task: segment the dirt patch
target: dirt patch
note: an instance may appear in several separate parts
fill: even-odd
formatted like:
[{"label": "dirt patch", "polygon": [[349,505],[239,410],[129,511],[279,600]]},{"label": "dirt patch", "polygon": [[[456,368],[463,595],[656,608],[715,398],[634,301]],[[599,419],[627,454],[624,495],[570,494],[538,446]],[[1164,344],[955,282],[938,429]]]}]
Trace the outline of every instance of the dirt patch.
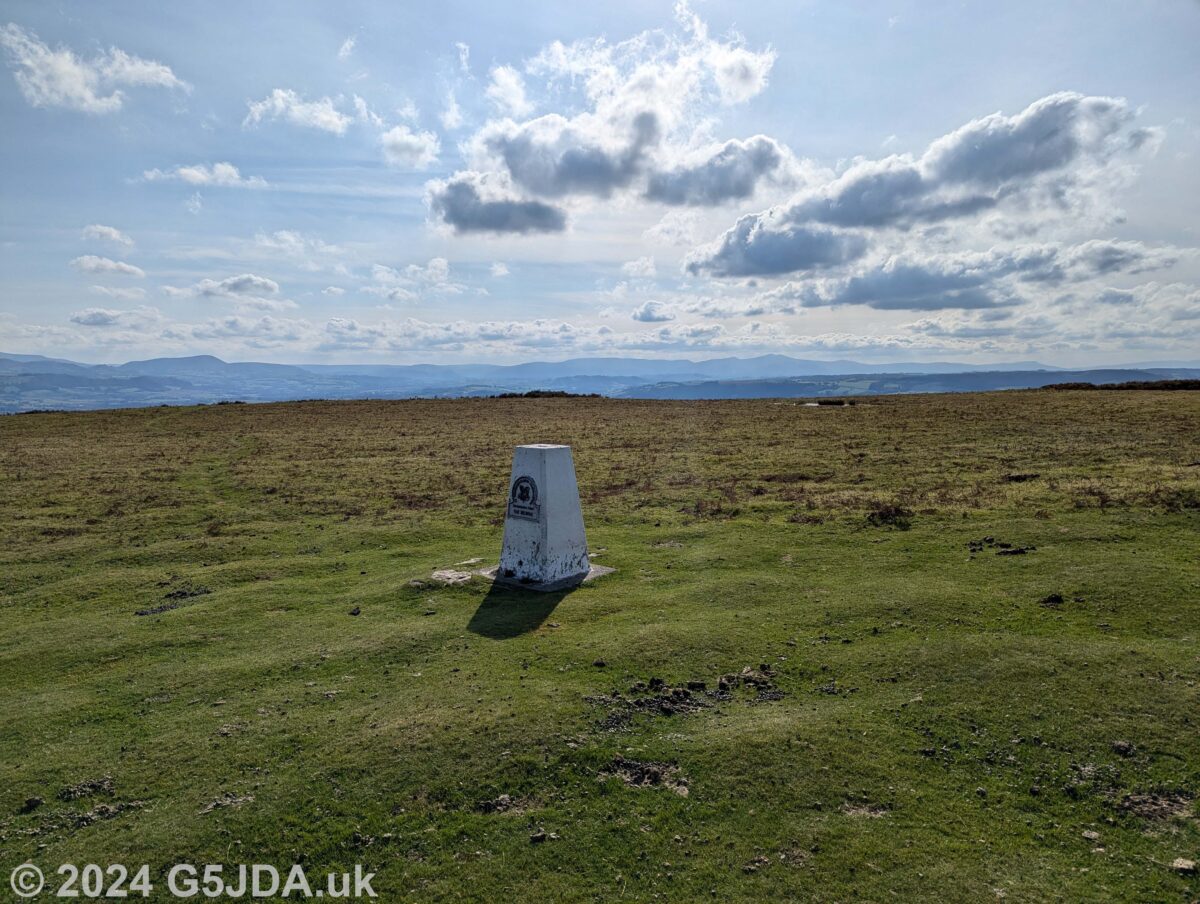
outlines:
[{"label": "dirt patch", "polygon": [[510,813],[519,814],[527,811],[530,807],[528,800],[513,797],[507,794],[502,794],[493,799],[480,801],[474,806],[477,811],[483,813]]},{"label": "dirt patch", "polygon": [[234,792],[225,792],[224,794],[204,806],[198,813],[201,815],[206,814],[218,809],[232,807],[239,807],[244,804],[253,802],[254,798],[253,795],[239,795]]},{"label": "dirt patch", "polygon": [[609,711],[599,725],[606,730],[616,730],[625,727],[636,715],[667,716],[695,712],[710,704],[703,694],[694,693],[686,687],[669,687],[661,678],[652,678],[648,683],[639,681],[630,688],[630,697],[615,691],[611,694],[590,696],[585,698],[591,704],[604,707]]},{"label": "dirt patch", "polygon": [[734,691],[740,688],[750,689],[755,693],[754,702],[782,699],[783,693],[776,688],[774,681],[775,673],[769,664],[763,663],[757,669],[747,666],[739,672],[722,675],[717,682],[717,696],[726,699],[732,698]]},{"label": "dirt patch", "polygon": [[758,855],[743,865],[742,869],[743,873],[750,874],[756,872],[762,868],[768,866],[771,862],[770,858],[764,855]]},{"label": "dirt patch", "polygon": [[684,797],[689,795],[688,780],[680,771],[678,767],[670,764],[656,762],[631,760],[617,754],[614,758],[610,769],[599,773],[597,778],[602,781],[615,776],[631,787],[646,788],[664,788]]},{"label": "dirt patch", "polygon": [[1040,477],[1040,473],[1011,473],[1003,475],[1002,481],[1012,483],[1020,483],[1034,480]]},{"label": "dirt patch", "polygon": [[144,802],[136,801],[120,802],[113,804],[100,804],[87,812],[72,814],[72,820],[77,828],[82,828],[91,825],[96,822],[114,819],[126,812],[139,809],[145,806]]},{"label": "dirt patch", "polygon": [[849,817],[877,819],[889,815],[890,808],[883,805],[860,801],[846,801],[841,808],[841,812]]},{"label": "dirt patch", "polygon": [[115,791],[114,782],[111,776],[106,775],[99,778],[86,780],[60,790],[57,796],[60,801],[72,801],[99,794],[103,794],[111,797]]},{"label": "dirt patch", "polygon": [[1011,543],[997,540],[990,535],[977,540],[970,541],[966,544],[969,551],[973,554],[982,552],[988,549],[993,549],[996,555],[1023,555],[1036,550],[1036,546],[1016,546]]},{"label": "dirt patch", "polygon": [[1046,608],[1058,608],[1062,606],[1065,601],[1062,594],[1056,592],[1047,595],[1039,601],[1039,605]]},{"label": "dirt patch", "polygon": [[638,715],[667,717],[696,712],[718,702],[734,700],[737,689],[747,689],[753,692],[753,697],[745,702],[753,703],[781,699],[784,694],[774,686],[774,673],[768,664],[762,664],[757,669],[747,666],[740,671],[718,676],[715,688],[710,689],[706,681],[693,679],[676,686],[668,685],[662,678],[656,677],[633,683],[626,695],[616,690],[610,694],[586,696],[585,700],[594,705],[604,707],[608,712],[600,724],[601,729],[612,731],[624,728]]},{"label": "dirt patch", "polygon": [[1194,817],[1194,796],[1182,792],[1167,792],[1163,793],[1126,793],[1117,804],[1117,809],[1144,819],[1158,821],[1173,819],[1188,819]]}]

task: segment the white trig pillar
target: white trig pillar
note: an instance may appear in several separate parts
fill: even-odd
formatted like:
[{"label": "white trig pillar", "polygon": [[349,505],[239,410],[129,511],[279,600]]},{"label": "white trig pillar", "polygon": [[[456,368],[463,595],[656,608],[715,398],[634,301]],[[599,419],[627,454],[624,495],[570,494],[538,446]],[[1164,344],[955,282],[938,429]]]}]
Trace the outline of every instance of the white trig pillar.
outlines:
[{"label": "white trig pillar", "polygon": [[515,584],[538,590],[554,590],[580,583],[589,575],[590,563],[571,449],[567,445],[531,444],[516,447],[509,484],[502,550],[496,579],[502,583]]}]

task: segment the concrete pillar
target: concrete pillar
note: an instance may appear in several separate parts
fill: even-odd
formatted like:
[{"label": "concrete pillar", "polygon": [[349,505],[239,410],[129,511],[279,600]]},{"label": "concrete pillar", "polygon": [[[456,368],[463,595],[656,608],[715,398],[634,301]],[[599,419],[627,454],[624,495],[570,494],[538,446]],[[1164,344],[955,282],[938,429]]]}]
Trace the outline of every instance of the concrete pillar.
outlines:
[{"label": "concrete pillar", "polygon": [[515,449],[508,493],[502,552],[496,575],[497,581],[542,590],[554,590],[581,582],[588,576],[590,564],[571,449],[566,445],[533,444],[519,446]]}]

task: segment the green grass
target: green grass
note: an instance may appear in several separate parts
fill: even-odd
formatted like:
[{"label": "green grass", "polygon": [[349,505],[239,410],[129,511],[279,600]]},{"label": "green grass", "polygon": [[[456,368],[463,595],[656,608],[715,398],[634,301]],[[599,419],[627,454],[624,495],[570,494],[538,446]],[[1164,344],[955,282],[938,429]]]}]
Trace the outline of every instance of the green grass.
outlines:
[{"label": "green grass", "polygon": [[[1200,859],[1200,395],[1193,393],[1031,392],[873,399],[840,410],[773,401],[690,403],[583,400],[465,400],[220,406],[4,417],[0,430],[0,879],[17,863],[148,863],[158,887],[174,862],[306,864],[312,874],[367,865],[383,900],[949,900],[1194,901],[1200,880],[1171,869],[1174,858]],[[616,573],[570,593],[543,597],[424,583],[435,568],[497,555],[511,446],[541,440],[573,445],[591,546]],[[675,686],[769,664],[778,699],[760,699],[744,687],[693,712],[619,719],[597,699],[656,676]],[[602,778],[618,757],[676,765],[689,794]],[[911,512],[909,529],[871,524],[867,514],[889,503]],[[114,791],[62,801],[63,788],[111,775]],[[1013,557],[967,547],[986,536],[1036,551]],[[504,813],[479,806],[505,793],[515,805]],[[540,827],[558,838],[531,844]]]}]

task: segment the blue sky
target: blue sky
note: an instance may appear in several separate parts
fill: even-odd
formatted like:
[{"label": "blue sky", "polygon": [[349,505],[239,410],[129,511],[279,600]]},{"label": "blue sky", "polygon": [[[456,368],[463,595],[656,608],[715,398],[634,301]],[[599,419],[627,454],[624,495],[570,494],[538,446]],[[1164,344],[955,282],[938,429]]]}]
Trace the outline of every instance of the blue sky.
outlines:
[{"label": "blue sky", "polygon": [[232,360],[376,362],[514,361],[596,355],[703,357],[781,352],[820,359],[993,361],[1034,359],[1067,365],[1200,359],[1200,53],[1200,3],[1178,0],[1137,3],[543,3],[9,3],[0,15],[0,110],[0,349],[107,362],[208,352]]}]

